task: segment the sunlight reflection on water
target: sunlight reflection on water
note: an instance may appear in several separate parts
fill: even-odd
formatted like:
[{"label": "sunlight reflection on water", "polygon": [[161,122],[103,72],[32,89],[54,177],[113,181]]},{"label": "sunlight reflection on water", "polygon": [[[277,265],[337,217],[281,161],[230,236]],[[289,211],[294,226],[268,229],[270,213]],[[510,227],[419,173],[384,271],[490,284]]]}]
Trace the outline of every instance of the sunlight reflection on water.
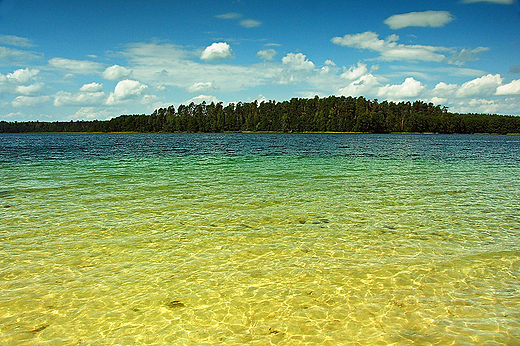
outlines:
[{"label": "sunlight reflection on water", "polygon": [[[0,343],[5,344],[213,344],[420,344],[515,344],[520,342],[520,283],[518,141],[505,137],[465,136],[259,135],[120,135],[51,135],[11,137],[11,154],[2,153],[1,219],[0,234]],[[12,137],[26,144],[17,146]]]}]

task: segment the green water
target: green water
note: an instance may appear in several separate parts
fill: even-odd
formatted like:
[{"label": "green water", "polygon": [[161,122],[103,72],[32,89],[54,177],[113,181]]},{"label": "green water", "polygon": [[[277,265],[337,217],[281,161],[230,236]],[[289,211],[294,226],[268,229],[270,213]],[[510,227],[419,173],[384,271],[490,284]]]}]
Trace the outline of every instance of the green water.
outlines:
[{"label": "green water", "polygon": [[[247,137],[249,151],[243,152],[243,137],[212,137],[183,137],[182,143],[171,144],[174,137],[117,137],[121,141],[106,143],[106,137],[89,135],[57,137],[2,137],[12,152],[1,161],[0,208],[0,345],[129,345],[133,344],[206,345],[315,345],[520,345],[520,166],[515,153],[520,141],[504,144],[501,140],[481,148],[474,137],[447,137],[435,148],[437,137],[426,137],[430,142],[422,145],[423,137],[335,137],[330,145],[326,135],[304,139],[316,145],[307,154],[299,137],[269,137],[266,144],[257,143],[265,138]],[[40,146],[52,140],[59,146]],[[403,148],[401,139],[414,141]],[[393,150],[380,152],[387,144]]]}]

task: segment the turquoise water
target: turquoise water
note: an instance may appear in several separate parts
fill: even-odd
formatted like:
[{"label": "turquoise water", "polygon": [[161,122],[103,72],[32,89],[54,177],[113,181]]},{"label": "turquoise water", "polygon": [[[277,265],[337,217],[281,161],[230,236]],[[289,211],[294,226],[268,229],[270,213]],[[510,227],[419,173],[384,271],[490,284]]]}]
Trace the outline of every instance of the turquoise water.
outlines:
[{"label": "turquoise water", "polygon": [[352,345],[520,345],[520,136],[361,135],[339,134],[33,134],[29,135],[1,135],[0,172],[0,345],[113,345],[144,344],[197,345],[205,344]]}]

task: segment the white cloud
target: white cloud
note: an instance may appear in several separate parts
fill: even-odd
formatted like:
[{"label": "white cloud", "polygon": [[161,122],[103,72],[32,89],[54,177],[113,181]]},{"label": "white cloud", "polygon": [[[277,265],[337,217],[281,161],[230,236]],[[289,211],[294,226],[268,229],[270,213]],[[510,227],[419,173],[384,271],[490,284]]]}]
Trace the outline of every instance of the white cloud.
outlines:
[{"label": "white cloud", "polygon": [[363,96],[368,97],[374,95],[376,91],[381,85],[375,76],[371,74],[367,74],[362,76],[358,79],[352,82],[347,86],[338,90],[339,95],[358,97],[356,96]]},{"label": "white cloud", "polygon": [[211,45],[205,48],[200,57],[201,60],[208,61],[220,61],[226,59],[232,59],[233,57],[231,47],[227,43],[223,42],[218,42]]},{"label": "white cloud", "polygon": [[10,35],[0,35],[0,44],[3,44],[11,46],[26,47],[33,47],[34,45],[29,39],[21,37]]},{"label": "white cloud", "polygon": [[240,25],[246,28],[252,28],[260,26],[263,23],[261,22],[256,20],[250,19],[246,19],[239,22]]},{"label": "white cloud", "polygon": [[282,63],[283,69],[278,72],[279,75],[276,82],[278,84],[288,84],[303,81],[313,77],[315,70],[315,66],[313,62],[307,59],[306,55],[299,53],[290,53],[282,58]]},{"label": "white cloud", "polygon": [[[33,87],[25,86],[24,88],[23,84],[33,81],[35,76],[40,72],[39,70],[26,68],[27,69],[19,69],[5,75],[0,73],[0,97],[2,93],[12,93],[23,94],[30,91]],[[21,87],[21,89],[18,88]]]},{"label": "white cloud", "polygon": [[220,102],[215,96],[209,95],[199,95],[187,101],[186,104],[189,104],[193,102],[195,104],[201,104],[199,103],[205,102],[208,104],[210,104],[212,102],[216,103],[215,104]]},{"label": "white cloud", "polygon": [[80,89],[81,92],[93,93],[102,91],[103,85],[103,84],[93,82],[93,83],[88,84],[84,84]]},{"label": "white cloud", "polygon": [[49,96],[45,96],[41,95],[43,96],[19,96],[14,99],[11,103],[13,107],[34,107],[46,102],[49,100]]},{"label": "white cloud", "polygon": [[273,49],[267,49],[265,50],[259,50],[261,51],[257,52],[257,56],[261,59],[269,61],[272,61],[277,54],[277,51]]},{"label": "white cloud", "polygon": [[502,85],[502,77],[498,74],[495,75],[489,74],[488,75],[477,78],[462,84],[460,88],[456,91],[456,97],[461,98],[465,98],[481,96],[488,96],[493,95],[496,91],[498,86]]},{"label": "white cloud", "polygon": [[256,101],[257,99],[258,103],[258,104],[265,103],[269,101],[266,97],[261,94],[257,97]]},{"label": "white cloud", "polygon": [[190,59],[196,52],[187,50],[181,47],[170,44],[146,43],[131,44],[122,54],[127,56],[133,70],[133,77],[151,86],[171,86],[187,90],[196,83],[203,81],[212,81],[213,85],[218,86],[220,92],[235,92],[271,82],[278,77],[282,68],[273,64],[268,66],[262,63],[246,66],[226,64],[208,64],[196,62]]},{"label": "white cloud", "polygon": [[384,21],[391,29],[399,29],[407,27],[441,27],[449,23],[454,19],[450,12],[446,11],[426,11],[424,12],[412,12],[404,14],[393,15]]},{"label": "white cloud", "polygon": [[489,50],[489,48],[485,47],[476,47],[478,48],[470,49],[463,49],[459,52],[454,54],[450,57],[446,59],[447,62],[456,65],[462,65],[466,62],[469,61],[476,60],[480,54],[484,52]]},{"label": "white cloud", "polygon": [[369,73],[367,66],[367,65],[361,62],[358,62],[357,66],[351,66],[348,70],[344,69],[346,70],[341,74],[341,77],[347,79],[352,80],[356,80]]},{"label": "white cloud", "polygon": [[79,74],[95,74],[99,72],[103,68],[103,64],[91,61],[83,60],[75,60],[60,58],[53,58],[48,61],[49,65],[54,68],[67,70]]},{"label": "white cloud", "polygon": [[36,59],[41,57],[41,54],[36,53],[17,49],[0,46],[0,62],[18,65],[25,60]]},{"label": "white cloud", "polygon": [[112,118],[114,114],[112,111],[108,111],[107,109],[101,109],[97,107],[81,107],[75,114],[72,118],[73,119],[94,119],[103,120]]},{"label": "white cloud", "polygon": [[461,101],[456,104],[456,108],[453,110],[462,113],[496,113],[500,110],[500,105],[495,100],[479,99],[473,99],[466,101]]},{"label": "white cloud", "polygon": [[26,68],[24,69],[19,69],[14,71],[14,72],[7,74],[7,80],[17,83],[21,84],[26,83],[33,79],[40,71],[36,69],[32,69]]},{"label": "white cloud", "polygon": [[[238,22],[239,25],[246,28],[252,28],[260,26],[262,22],[252,19],[243,19]],[[231,12],[227,13],[215,16],[215,17],[219,19],[230,20],[238,20],[242,18],[242,14],[234,12]]]},{"label": "white cloud", "polygon": [[515,80],[507,84],[498,86],[497,90],[496,91],[496,95],[520,95],[520,78],[519,80]]},{"label": "white cloud", "polygon": [[69,106],[101,106],[105,104],[106,96],[105,92],[81,92],[73,94],[62,91],[58,91],[54,96],[54,104],[56,107]]},{"label": "white cloud", "polygon": [[142,95],[147,88],[147,86],[135,80],[131,80],[127,79],[128,80],[119,81],[114,90],[109,96],[107,100],[107,105],[114,105],[119,103],[125,100],[133,99],[137,98]]},{"label": "white cloud", "polygon": [[425,88],[420,82],[409,76],[403,83],[399,85],[387,85],[380,88],[378,92],[378,96],[381,96],[391,100],[397,100],[399,99],[417,97]]},{"label": "white cloud", "polygon": [[22,85],[17,86],[16,88],[16,92],[23,95],[32,95],[40,93],[43,89],[44,87],[44,83],[39,82],[41,83],[37,83],[26,86]]},{"label": "white cloud", "polygon": [[237,19],[241,17],[242,15],[240,13],[230,12],[228,13],[227,13],[215,16],[216,18],[223,19]]},{"label": "white cloud", "polygon": [[195,83],[188,88],[187,90],[190,92],[194,93],[198,93],[206,91],[215,91],[219,89],[211,82],[197,82],[199,83]]},{"label": "white cloud", "polygon": [[453,96],[458,88],[458,85],[454,84],[447,84],[443,82],[439,82],[432,91],[434,95],[438,97],[445,98]]},{"label": "white cloud", "polygon": [[294,54],[295,53],[290,53],[283,57],[282,59],[282,63],[290,69],[293,70],[312,70],[316,67],[315,66],[313,62],[308,60],[304,54],[300,53]]},{"label": "white cloud", "polygon": [[434,61],[439,62],[445,60],[445,55],[439,53],[450,50],[444,47],[439,47],[419,45],[407,45],[395,43],[400,37],[396,35],[390,35],[384,40],[379,39],[377,34],[373,32],[368,31],[360,34],[346,35],[343,37],[335,37],[331,40],[334,44],[361,49],[365,49],[381,53],[380,59],[388,61],[399,60],[426,61]]},{"label": "white cloud", "polygon": [[449,101],[448,100],[447,98],[433,97],[429,101],[435,105],[447,105],[445,104]]},{"label": "white cloud", "polygon": [[132,74],[132,70],[118,65],[114,65],[105,69],[105,70],[102,74],[102,78],[109,80],[121,80],[127,78]]},{"label": "white cloud", "polygon": [[69,106],[103,106],[106,102],[106,94],[102,90],[103,85],[98,83],[93,82],[89,84],[85,84],[80,88],[78,93],[72,93],[61,91],[57,92],[54,96],[54,104],[56,107]]}]

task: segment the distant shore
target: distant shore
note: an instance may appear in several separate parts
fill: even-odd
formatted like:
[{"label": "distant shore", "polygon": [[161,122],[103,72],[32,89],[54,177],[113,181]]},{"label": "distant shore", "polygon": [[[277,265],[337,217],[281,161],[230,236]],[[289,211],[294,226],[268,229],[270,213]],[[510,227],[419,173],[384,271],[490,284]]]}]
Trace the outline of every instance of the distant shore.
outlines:
[{"label": "distant shore", "polygon": [[175,133],[214,133],[237,132],[268,133],[400,133],[463,134],[520,134],[520,116],[511,116],[492,114],[462,114],[449,112],[448,108],[421,101],[396,103],[376,100],[371,101],[364,98],[342,97],[331,96],[326,98],[301,99],[297,98],[281,102],[271,101],[267,102],[233,103],[225,106],[221,103],[180,105],[176,110],[174,106],[156,109],[151,115],[123,115],[107,120],[56,122],[29,121],[25,122],[0,122],[0,133],[86,132],[91,133],[158,133],[162,132]]}]

